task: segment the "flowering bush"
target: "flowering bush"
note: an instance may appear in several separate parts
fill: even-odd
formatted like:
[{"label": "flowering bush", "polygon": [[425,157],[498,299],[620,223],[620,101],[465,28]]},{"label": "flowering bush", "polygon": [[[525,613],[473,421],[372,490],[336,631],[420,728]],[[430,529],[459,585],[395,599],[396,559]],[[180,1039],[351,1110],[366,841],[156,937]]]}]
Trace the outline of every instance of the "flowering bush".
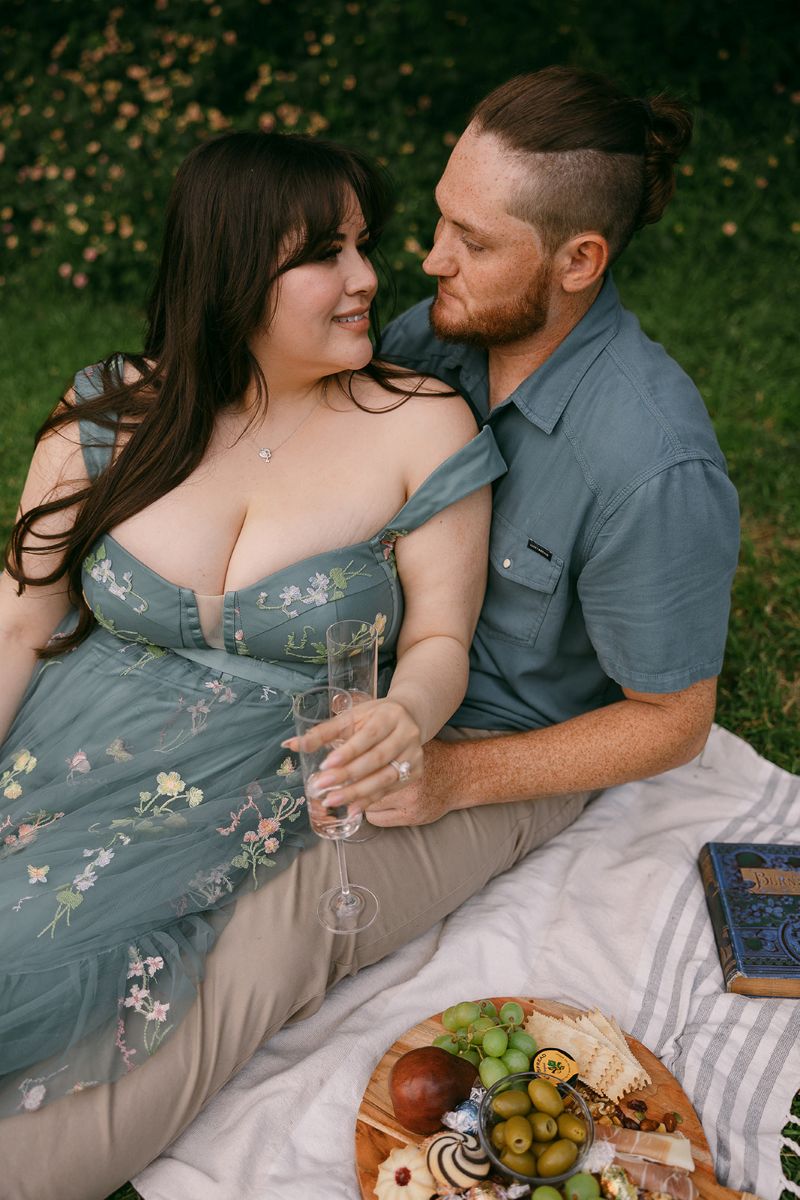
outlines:
[{"label": "flowering bush", "polygon": [[[368,149],[390,170],[398,185],[401,215],[388,239],[389,260],[400,271],[422,257],[434,220],[430,194],[447,151],[474,101],[510,73],[567,60],[607,72],[642,94],[664,85],[700,103],[707,115],[695,155],[685,163],[681,205],[658,236],[683,236],[694,221],[723,242],[754,233],[800,231],[800,211],[776,211],[773,198],[779,171],[794,162],[799,93],[780,72],[791,65],[789,40],[781,41],[779,0],[769,0],[731,36],[720,26],[712,0],[700,0],[683,22],[665,12],[661,26],[644,0],[610,25],[601,5],[574,0],[569,24],[558,24],[545,0],[531,0],[527,12],[463,0],[451,11],[422,0],[330,0],[325,5],[308,0],[160,0],[126,6],[68,0],[42,7],[14,0],[0,36],[5,56],[0,104],[0,242],[2,283],[24,277],[72,288],[138,296],[153,272],[165,199],[177,164],[199,140],[228,127],[321,133]],[[760,141],[741,151],[741,127],[748,122],[762,125]],[[760,86],[759,119],[752,120],[753,97]],[[766,109],[771,135],[762,137]]]}]

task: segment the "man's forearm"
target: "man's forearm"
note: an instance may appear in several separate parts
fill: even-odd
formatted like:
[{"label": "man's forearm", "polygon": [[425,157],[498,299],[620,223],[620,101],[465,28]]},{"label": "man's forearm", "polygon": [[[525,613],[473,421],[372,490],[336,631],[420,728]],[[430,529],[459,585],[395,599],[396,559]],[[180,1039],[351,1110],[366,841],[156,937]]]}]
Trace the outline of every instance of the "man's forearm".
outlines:
[{"label": "man's forearm", "polygon": [[713,707],[709,710],[707,697],[698,697],[697,704],[687,703],[674,707],[627,699],[550,727],[478,740],[436,743],[429,756],[426,749],[426,775],[434,789],[446,788],[452,798],[450,808],[459,808],[603,788],[654,775],[686,762],[700,752],[708,734]]}]

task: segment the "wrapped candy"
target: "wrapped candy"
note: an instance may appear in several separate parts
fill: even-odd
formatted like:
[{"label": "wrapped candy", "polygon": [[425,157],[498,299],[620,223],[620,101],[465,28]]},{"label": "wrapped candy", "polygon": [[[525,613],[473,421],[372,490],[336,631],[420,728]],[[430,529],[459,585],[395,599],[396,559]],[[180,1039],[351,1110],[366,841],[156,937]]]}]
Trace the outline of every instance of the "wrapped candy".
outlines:
[{"label": "wrapped candy", "polygon": [[458,1104],[453,1111],[444,1114],[441,1121],[446,1127],[459,1133],[472,1134],[477,1134],[478,1126],[478,1114],[479,1104],[470,1098]]}]

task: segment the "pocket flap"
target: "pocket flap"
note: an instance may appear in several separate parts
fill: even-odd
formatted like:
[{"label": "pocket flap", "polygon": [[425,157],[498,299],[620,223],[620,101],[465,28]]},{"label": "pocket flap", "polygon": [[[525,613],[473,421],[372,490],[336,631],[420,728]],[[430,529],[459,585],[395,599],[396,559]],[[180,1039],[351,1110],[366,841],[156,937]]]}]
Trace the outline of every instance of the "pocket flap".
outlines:
[{"label": "pocket flap", "polygon": [[533,589],[550,594],[554,591],[563,568],[563,560],[553,553],[549,559],[529,546],[531,540],[541,545],[541,539],[516,527],[495,511],[492,523],[489,557],[493,567],[500,576]]}]

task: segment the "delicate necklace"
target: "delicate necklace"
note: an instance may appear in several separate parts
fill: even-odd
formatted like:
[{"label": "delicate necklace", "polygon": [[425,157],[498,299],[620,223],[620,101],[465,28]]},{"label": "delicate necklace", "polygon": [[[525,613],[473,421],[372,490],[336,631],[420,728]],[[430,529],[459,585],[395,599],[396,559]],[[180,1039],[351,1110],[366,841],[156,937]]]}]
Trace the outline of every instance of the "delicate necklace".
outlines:
[{"label": "delicate necklace", "polygon": [[323,386],[322,393],[316,402],[293,430],[280,442],[272,447],[264,446],[259,449],[257,453],[259,458],[266,463],[269,463],[275,452],[286,444],[300,429],[309,419],[316,410],[324,397],[326,392],[326,387]]}]

